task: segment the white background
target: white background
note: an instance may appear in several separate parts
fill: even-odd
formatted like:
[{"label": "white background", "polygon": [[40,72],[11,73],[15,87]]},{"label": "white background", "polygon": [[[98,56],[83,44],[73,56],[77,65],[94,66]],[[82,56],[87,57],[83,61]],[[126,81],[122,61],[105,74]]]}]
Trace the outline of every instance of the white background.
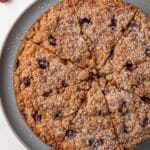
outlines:
[{"label": "white background", "polygon": [[[5,3],[0,3],[0,51],[1,53],[3,43],[4,43],[6,37],[13,24],[23,11],[35,1],[37,0],[10,0],[10,2],[3,4]],[[3,150],[26,150],[26,149],[20,142],[16,137],[9,127],[6,120],[5,120],[1,107],[1,103],[0,105],[0,149]]]}]

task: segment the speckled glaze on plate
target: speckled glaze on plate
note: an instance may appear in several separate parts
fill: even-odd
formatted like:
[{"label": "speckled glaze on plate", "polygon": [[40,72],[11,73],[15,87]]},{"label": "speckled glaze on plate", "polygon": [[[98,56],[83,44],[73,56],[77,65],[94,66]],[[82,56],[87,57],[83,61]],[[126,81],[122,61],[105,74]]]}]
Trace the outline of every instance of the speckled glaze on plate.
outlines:
[{"label": "speckled glaze on plate", "polygon": [[[61,0],[40,0],[37,2],[29,8],[24,13],[18,20],[13,27],[11,31],[8,36],[7,40],[5,41],[1,57],[0,64],[0,70],[1,74],[0,79],[0,95],[2,102],[4,113],[11,127],[18,138],[27,148],[27,149],[36,150],[47,150],[52,149],[39,140],[37,136],[33,134],[22,118],[20,113],[18,110],[14,93],[13,80],[13,72],[15,60],[19,45],[20,41],[24,35],[25,33],[41,14],[51,6],[60,1]],[[147,15],[150,15],[150,0],[126,0],[140,7],[144,10]],[[150,148],[150,140],[146,140],[143,144],[138,146],[136,150],[149,150]]]}]

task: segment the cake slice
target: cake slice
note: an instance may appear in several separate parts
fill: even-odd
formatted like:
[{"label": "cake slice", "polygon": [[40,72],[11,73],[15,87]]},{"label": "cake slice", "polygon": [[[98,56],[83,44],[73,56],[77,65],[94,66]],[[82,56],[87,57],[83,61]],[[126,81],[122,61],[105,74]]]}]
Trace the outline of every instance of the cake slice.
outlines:
[{"label": "cake slice", "polygon": [[115,74],[109,75],[108,74],[107,79],[111,81],[111,83],[116,85],[118,88],[126,90],[130,92],[136,93],[137,95],[141,95],[141,92],[145,91],[146,93],[150,93],[150,61],[146,61],[146,62],[141,63],[137,65],[131,65],[129,64],[119,72],[113,73]]},{"label": "cake slice", "polygon": [[120,71],[122,69],[126,67],[127,67],[130,69],[130,65],[131,67],[135,65],[150,59],[149,53],[150,41],[150,33],[149,26],[147,20],[147,18],[141,10],[138,10],[134,18],[129,25],[128,29],[126,31],[115,47],[113,52],[112,55],[111,59],[108,59],[105,65],[100,71],[102,73],[106,72],[104,73],[106,74],[115,72],[116,73]]},{"label": "cake slice", "polygon": [[[84,82],[83,83],[71,86],[64,88],[59,89],[61,90],[56,90],[50,93],[48,92],[43,95],[38,95],[38,93],[33,91],[31,96],[29,88],[27,91],[22,91],[20,92],[16,91],[17,101],[18,106],[25,120],[30,127],[37,136],[44,142],[50,146],[56,149],[59,149],[61,143],[65,136],[67,130],[68,130],[70,122],[71,122],[79,108],[85,98],[87,91],[89,87],[88,83]],[[43,88],[43,90],[39,90],[43,93],[45,89]]]},{"label": "cake slice", "polygon": [[82,36],[86,39],[90,39],[94,45],[94,47],[91,51],[92,54],[96,61],[96,69],[101,70],[105,64],[108,59],[111,59],[113,54],[114,48],[124,33],[128,28],[128,26],[134,17],[137,10],[137,8],[121,0],[72,0],[73,5],[75,10],[78,17],[80,28],[81,26]]},{"label": "cake slice", "polygon": [[98,83],[94,81],[90,89],[87,94],[85,101],[80,108],[76,116],[73,120],[69,127],[69,129],[67,130],[65,138],[61,145],[61,150],[80,150],[78,149],[87,150],[100,150],[98,149],[105,150],[110,150],[115,149],[115,150],[119,149],[119,145],[115,134],[112,122],[110,118],[108,109],[105,100],[104,96],[102,92]]},{"label": "cake slice", "polygon": [[149,95],[145,95],[145,93],[142,94],[144,95],[140,97],[138,96],[123,90],[117,89],[115,86],[107,85],[104,91],[107,102],[109,107],[109,112],[110,110],[112,120],[115,128],[116,134],[117,132],[118,141],[121,147],[125,149],[130,149],[134,148],[143,141],[148,138],[150,138],[150,110]]},{"label": "cake slice", "polygon": [[69,61],[65,60],[67,61],[61,59],[52,53],[50,51],[40,47],[31,42],[24,40],[21,45],[20,47],[20,51],[18,56],[17,61],[15,73],[15,85],[18,92],[21,91],[28,91],[29,88],[31,96],[33,94],[32,93],[36,92],[36,94],[41,95],[45,92],[50,92],[57,89],[82,82],[84,80],[86,80],[89,74],[87,70],[84,70],[74,65]]},{"label": "cake slice", "polygon": [[80,26],[78,25],[78,21],[74,10],[72,4],[71,6],[70,0],[64,0],[64,1],[54,6],[49,10],[45,13],[39,19],[28,32],[25,38],[37,44],[42,47],[47,49],[58,55],[61,58],[65,60],[69,60],[71,61],[78,66],[83,68],[86,67],[92,67],[96,64],[94,64],[94,60],[91,55],[89,51],[90,47],[93,45],[89,42],[86,42],[80,35],[81,29],[80,31]]}]

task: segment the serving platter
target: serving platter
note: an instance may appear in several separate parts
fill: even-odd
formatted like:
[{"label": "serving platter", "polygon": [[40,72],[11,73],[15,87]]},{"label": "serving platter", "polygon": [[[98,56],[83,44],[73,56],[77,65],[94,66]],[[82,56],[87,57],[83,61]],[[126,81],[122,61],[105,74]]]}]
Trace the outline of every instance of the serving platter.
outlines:
[{"label": "serving platter", "polygon": [[[13,72],[15,60],[19,45],[20,41],[23,37],[32,24],[36,21],[39,16],[51,6],[60,1],[61,0],[39,0],[36,2],[26,10],[14,24],[14,25],[8,35],[3,47],[0,60],[0,70],[1,74],[0,79],[0,96],[2,104],[4,114],[7,121],[14,133],[18,139],[23,144],[24,144],[27,149],[36,150],[49,150],[53,148],[51,148],[45,144],[31,131],[22,118],[20,113],[17,108],[13,84]],[[150,15],[150,0],[126,0],[138,6],[144,10],[147,15]],[[150,140],[147,140],[140,145],[135,149],[139,150],[149,150],[150,148]]]}]

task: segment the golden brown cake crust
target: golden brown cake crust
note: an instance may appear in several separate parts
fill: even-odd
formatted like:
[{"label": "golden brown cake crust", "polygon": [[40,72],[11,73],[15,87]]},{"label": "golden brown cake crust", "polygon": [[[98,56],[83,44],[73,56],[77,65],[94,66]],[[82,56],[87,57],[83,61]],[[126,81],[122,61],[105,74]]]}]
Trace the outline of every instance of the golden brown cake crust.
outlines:
[{"label": "golden brown cake crust", "polygon": [[29,30],[22,41],[19,52],[16,59],[16,63],[14,73],[14,84],[18,108],[29,126],[38,137],[44,142],[57,150],[119,150],[132,149],[146,139],[150,138],[150,29],[150,24],[149,17],[146,17],[141,10],[121,0],[64,0],[51,8],[41,16]]}]

